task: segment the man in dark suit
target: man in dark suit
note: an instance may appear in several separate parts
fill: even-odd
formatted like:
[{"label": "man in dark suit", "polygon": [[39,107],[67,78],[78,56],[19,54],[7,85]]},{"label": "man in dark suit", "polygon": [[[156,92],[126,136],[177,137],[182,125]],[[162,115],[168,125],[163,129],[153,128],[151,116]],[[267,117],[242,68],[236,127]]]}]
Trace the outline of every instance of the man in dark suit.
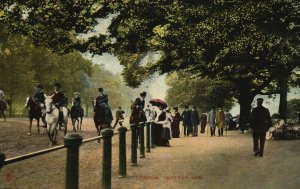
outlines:
[{"label": "man in dark suit", "polygon": [[269,110],[262,105],[263,104],[263,100],[262,98],[258,98],[257,101],[257,107],[252,109],[251,116],[251,127],[253,130],[253,141],[254,145],[253,149],[255,154],[254,155],[256,156],[263,157],[265,140],[266,136],[266,133],[271,126],[272,126],[270,114]]},{"label": "man in dark suit", "polygon": [[184,110],[181,115],[183,123],[184,129],[184,136],[189,136],[189,134],[190,134],[192,130],[191,115],[191,111],[190,111],[188,106],[186,105]]}]

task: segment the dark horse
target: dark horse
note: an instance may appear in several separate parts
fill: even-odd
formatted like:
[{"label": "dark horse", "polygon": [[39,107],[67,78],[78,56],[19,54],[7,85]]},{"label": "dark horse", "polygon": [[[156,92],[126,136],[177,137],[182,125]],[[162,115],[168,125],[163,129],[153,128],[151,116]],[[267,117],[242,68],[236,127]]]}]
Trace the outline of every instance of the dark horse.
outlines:
[{"label": "dark horse", "polygon": [[6,117],[4,112],[5,112],[6,109],[7,111],[7,102],[6,104],[7,100],[6,102],[1,100],[0,101],[0,117],[2,115],[4,117],[4,121],[6,121]]},{"label": "dark horse", "polygon": [[[96,106],[96,100],[92,101],[92,102],[94,109],[94,115],[93,117],[98,136],[100,136],[101,132],[102,129],[107,128],[111,128],[111,124],[112,120],[107,120],[106,117],[105,106],[107,105],[103,104],[103,103],[98,106]],[[99,144],[100,140],[100,138],[98,141]]]},{"label": "dark horse", "polygon": [[[37,103],[31,96],[26,98],[26,102],[25,107],[29,109],[29,118],[30,122],[28,135],[31,135],[32,122],[34,118],[35,120],[36,118],[37,122],[38,133],[40,133],[40,119],[42,116],[42,109],[38,103]],[[44,127],[45,129],[45,126]]]},{"label": "dark horse", "polygon": [[[82,122],[84,114],[84,111],[82,107],[78,107],[72,106],[71,108],[70,115],[72,122],[73,127],[73,131],[80,130],[81,130]],[[77,121],[77,130],[75,125],[76,124]]]},{"label": "dark horse", "polygon": [[[139,109],[134,101],[133,103],[132,101],[131,106],[131,113],[129,121],[130,125],[133,124],[137,125],[138,126],[140,122],[146,122],[146,116],[144,112],[142,111],[144,110]],[[139,134],[140,132],[138,128],[137,130],[137,141],[138,139],[137,143],[139,140]]]}]

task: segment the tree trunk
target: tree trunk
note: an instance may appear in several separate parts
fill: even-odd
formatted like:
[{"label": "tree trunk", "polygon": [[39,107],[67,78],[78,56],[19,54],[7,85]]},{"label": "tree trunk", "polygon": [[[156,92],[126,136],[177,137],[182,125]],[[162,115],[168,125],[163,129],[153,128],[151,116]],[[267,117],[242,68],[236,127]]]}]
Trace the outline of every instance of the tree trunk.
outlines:
[{"label": "tree trunk", "polygon": [[12,117],[12,112],[13,100],[13,96],[11,93],[10,98],[10,103],[11,103],[9,107],[9,117]]},{"label": "tree trunk", "polygon": [[251,108],[251,104],[254,98],[254,94],[253,96],[250,91],[246,90],[244,91],[240,91],[240,95],[238,100],[240,105],[240,113],[239,122],[239,126],[242,132],[244,132],[244,131],[248,126],[250,116]]},{"label": "tree trunk", "polygon": [[88,117],[88,111],[89,107],[86,103],[85,110],[86,108],[85,113],[85,117]]},{"label": "tree trunk", "polygon": [[288,76],[285,71],[284,68],[281,72],[279,80],[280,94],[280,98],[279,111],[280,117],[286,121],[287,115],[287,100],[288,84]]}]

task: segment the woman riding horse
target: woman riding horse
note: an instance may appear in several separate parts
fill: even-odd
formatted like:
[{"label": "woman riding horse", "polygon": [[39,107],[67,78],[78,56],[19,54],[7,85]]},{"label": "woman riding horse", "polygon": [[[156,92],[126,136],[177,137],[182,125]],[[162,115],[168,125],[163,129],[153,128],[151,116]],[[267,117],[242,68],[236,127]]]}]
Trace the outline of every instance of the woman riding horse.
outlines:
[{"label": "woman riding horse", "polygon": [[[141,94],[140,92],[140,98],[137,98],[133,104],[132,102],[131,111],[132,111],[131,114],[129,122],[130,124],[134,124],[138,126],[140,122],[146,122],[147,120],[144,110],[143,110],[145,106],[145,100],[144,100],[147,94],[144,90]],[[137,138],[139,141],[139,133],[140,133],[138,128],[137,133]]]},{"label": "woman riding horse", "polygon": [[[113,119],[112,114],[110,108],[108,104],[108,97],[107,95],[103,93],[103,88],[98,88],[99,94],[100,95],[95,98],[92,103],[94,108],[94,121],[98,136],[100,136],[101,130],[104,128],[111,128],[111,123]],[[100,140],[97,141],[100,142]]]}]

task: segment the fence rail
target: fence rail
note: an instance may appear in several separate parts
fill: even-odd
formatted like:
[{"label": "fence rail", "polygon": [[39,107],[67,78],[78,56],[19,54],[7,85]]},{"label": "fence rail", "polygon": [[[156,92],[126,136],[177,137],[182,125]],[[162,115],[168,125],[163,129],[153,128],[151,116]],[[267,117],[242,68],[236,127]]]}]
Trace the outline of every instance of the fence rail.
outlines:
[{"label": "fence rail", "polygon": [[[140,149],[140,158],[145,158],[144,145],[144,127],[145,123],[142,122],[138,124],[140,125],[132,124],[131,127],[128,131],[126,127],[122,127],[117,130],[120,131],[116,133],[111,129],[105,129],[101,132],[102,136],[99,136],[83,140],[79,134],[69,134],[65,136],[64,141],[64,145],[61,145],[47,149],[38,151],[7,159],[6,160],[5,154],[0,153],[0,169],[4,166],[14,163],[18,162],[55,151],[66,148],[67,150],[66,174],[65,189],[78,189],[78,184],[79,180],[78,176],[79,170],[79,149],[82,144],[87,143],[98,140],[103,139],[103,158],[102,166],[103,170],[102,177],[102,188],[107,189],[111,189],[111,176],[112,154],[112,137],[119,134],[119,177],[122,178],[126,177],[127,173],[126,158],[126,132],[131,131],[131,166],[137,166],[137,129],[140,129],[139,141],[141,146]],[[146,134],[147,152],[150,153],[150,141],[152,142],[151,147],[154,148],[154,127],[152,122],[146,122]]]}]

